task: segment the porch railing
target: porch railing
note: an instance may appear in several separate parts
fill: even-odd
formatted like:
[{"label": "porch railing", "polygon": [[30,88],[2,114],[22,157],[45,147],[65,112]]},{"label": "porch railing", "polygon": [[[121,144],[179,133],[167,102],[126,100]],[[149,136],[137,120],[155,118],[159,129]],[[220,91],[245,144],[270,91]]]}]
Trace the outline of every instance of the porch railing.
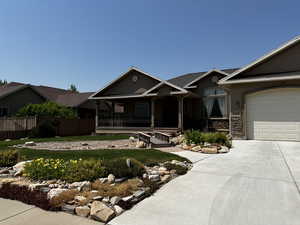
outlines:
[{"label": "porch railing", "polygon": [[99,119],[98,122],[98,126],[101,127],[150,127],[151,125],[151,120],[149,119],[120,119],[114,118],[116,119]]}]

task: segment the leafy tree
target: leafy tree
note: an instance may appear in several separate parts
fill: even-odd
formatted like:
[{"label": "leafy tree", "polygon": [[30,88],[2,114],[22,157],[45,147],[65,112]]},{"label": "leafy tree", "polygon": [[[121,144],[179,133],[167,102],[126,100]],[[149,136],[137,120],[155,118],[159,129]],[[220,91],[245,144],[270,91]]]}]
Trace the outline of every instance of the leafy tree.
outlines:
[{"label": "leafy tree", "polygon": [[44,102],[46,103],[38,104],[29,104],[23,107],[17,112],[16,116],[22,117],[31,116],[51,117],[52,118],[69,118],[69,119],[78,117],[77,116],[75,112],[75,111],[67,107],[56,104],[58,103],[50,102]]},{"label": "leafy tree", "polygon": [[71,90],[73,92],[78,92],[77,87],[73,84],[71,84],[69,90]]},{"label": "leafy tree", "polygon": [[5,78],[4,80],[0,79],[0,86],[7,84],[7,80]]}]

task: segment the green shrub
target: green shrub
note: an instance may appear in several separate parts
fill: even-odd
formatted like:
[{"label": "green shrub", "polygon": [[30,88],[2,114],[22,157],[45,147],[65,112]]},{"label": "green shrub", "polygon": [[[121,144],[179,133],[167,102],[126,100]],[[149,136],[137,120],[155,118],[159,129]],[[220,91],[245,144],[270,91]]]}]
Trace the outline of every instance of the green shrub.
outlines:
[{"label": "green shrub", "polygon": [[18,163],[19,157],[19,152],[16,150],[8,150],[6,151],[0,151],[0,167],[9,167],[13,166]]},{"label": "green shrub", "polygon": [[225,133],[215,132],[217,133],[202,133],[204,142],[210,143],[213,144],[219,144],[224,145],[228,147],[231,147],[231,141],[230,141]]},{"label": "green shrub", "polygon": [[185,138],[187,142],[187,144],[201,144],[205,141],[203,141],[202,133],[200,131],[196,130],[189,130],[187,131],[186,131],[184,135],[185,135]]},{"label": "green shrub", "polygon": [[30,137],[35,138],[43,138],[54,137],[56,134],[56,129],[53,121],[47,120],[45,120],[35,128],[32,131],[30,135]]},{"label": "green shrub", "polygon": [[178,165],[170,163],[165,163],[164,166],[169,170],[176,170],[176,174],[181,175],[183,175],[187,173],[188,169],[188,168]]},{"label": "green shrub", "polygon": [[140,162],[134,159],[130,158],[130,166],[127,165],[127,158],[121,158],[117,159],[108,161],[104,161],[104,165],[109,173],[113,174],[117,177],[119,178],[124,177],[132,178],[133,177],[141,177],[145,171],[144,165]]},{"label": "green shrub", "polygon": [[80,181],[86,181],[84,180],[93,181],[97,179],[97,178],[104,177],[108,175],[106,168],[103,166],[101,161],[99,160],[80,160],[75,163],[70,163],[63,177],[63,181],[64,180],[71,183],[73,182]]},{"label": "green shrub", "polygon": [[65,172],[68,166],[68,163],[61,159],[48,159],[40,158],[25,164],[23,175],[33,180],[42,180],[61,179],[65,174]]},{"label": "green shrub", "polygon": [[86,181],[84,180],[92,181],[100,177],[108,176],[105,169],[102,165],[101,161],[97,160],[71,160],[67,161],[60,159],[47,159],[41,158],[32,161],[32,162],[26,164],[24,170],[24,176],[28,177],[33,180],[43,180],[60,179],[70,183],[78,181]]},{"label": "green shrub", "polygon": [[29,104],[20,109],[17,113],[16,116],[24,117],[29,116],[49,117],[54,118],[76,118],[77,116],[74,110],[71,109],[53,102],[44,102],[46,103],[38,104]]}]

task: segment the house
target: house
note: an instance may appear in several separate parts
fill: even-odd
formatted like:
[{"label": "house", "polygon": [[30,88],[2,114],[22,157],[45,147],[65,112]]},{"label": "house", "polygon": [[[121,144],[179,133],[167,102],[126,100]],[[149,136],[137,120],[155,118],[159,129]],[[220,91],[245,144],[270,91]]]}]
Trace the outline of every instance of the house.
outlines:
[{"label": "house", "polygon": [[79,93],[75,93],[71,91],[63,89],[45,86],[38,86],[34,85],[15,82],[12,82],[7,84],[0,86],[0,117],[12,116],[16,114],[22,107],[28,104],[39,104],[48,101],[56,102],[56,103],[72,108],[77,111],[80,118],[95,118],[95,103],[87,99],[94,92]]},{"label": "house", "polygon": [[126,72],[97,92],[88,98],[96,102],[96,133],[129,131],[174,130],[174,131],[193,128],[208,131],[228,131],[236,139],[281,140],[300,141],[300,37],[297,37],[253,62],[245,67],[225,70],[213,69],[207,72],[185,74],[166,81],[145,72],[137,68],[131,68]]},{"label": "house", "polygon": [[182,75],[167,81],[160,79],[141,70],[133,67],[102,89],[91,96],[90,99],[95,100],[97,107],[97,132],[102,133],[109,132],[109,130],[121,131],[166,130],[179,131],[185,129],[193,128],[210,130],[229,131],[228,106],[227,108],[228,97],[227,92],[218,86],[217,82],[237,70],[236,69],[220,70],[213,69],[212,71]]}]

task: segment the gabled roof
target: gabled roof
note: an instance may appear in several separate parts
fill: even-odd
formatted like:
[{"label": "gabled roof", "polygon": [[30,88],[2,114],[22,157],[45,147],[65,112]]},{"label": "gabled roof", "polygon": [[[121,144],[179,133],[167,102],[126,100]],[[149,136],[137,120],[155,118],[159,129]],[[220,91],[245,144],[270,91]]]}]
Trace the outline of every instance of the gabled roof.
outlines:
[{"label": "gabled roof", "polygon": [[99,94],[105,90],[110,87],[115,83],[124,77],[129,73],[132,71],[136,71],[147,76],[160,82],[162,82],[162,80],[147,73],[135,67],[130,67],[128,71],[122,74],[114,80],[95,93],[90,96],[89,99],[91,99],[95,98],[95,96]]},{"label": "gabled roof", "polygon": [[18,91],[26,88],[30,88],[38,94],[42,96],[45,100],[55,102],[62,105],[69,107],[76,107],[82,104],[88,100],[88,98],[93,92],[80,93],[76,93],[69,90],[58,88],[51,87],[47,86],[39,86],[28,84],[21,83],[17,82],[11,82],[0,87],[0,98],[2,98]]},{"label": "gabled roof", "polygon": [[[198,79],[200,80],[202,76],[203,76],[209,72],[199,72],[197,73],[190,73],[179,76],[168,80],[168,82],[169,82],[178,86],[184,88],[190,83]],[[221,71],[223,73],[230,74],[239,69],[237,68],[230,68],[232,69],[227,69],[219,70],[217,71]]]},{"label": "gabled roof", "polygon": [[46,100],[47,100],[47,97],[40,93],[31,86],[32,85],[20,83],[14,82],[11,83],[9,83],[0,87],[0,98],[3,98],[14,93],[24,89],[26,88],[30,88],[35,92]]},{"label": "gabled roof", "polygon": [[226,76],[229,74],[223,71],[221,71],[217,69],[213,69],[198,77],[190,82],[183,87],[186,88],[190,88],[193,84],[207,76],[213,73],[218,73],[223,75]]},{"label": "gabled roof", "polygon": [[[164,85],[171,87],[177,90],[176,92],[178,94],[182,94],[180,93],[184,94],[189,92],[188,91],[171,83],[167,81],[163,81],[161,82],[150,89],[144,93],[142,94],[145,95],[149,94],[153,91],[158,88],[159,88]],[[175,92],[173,92],[174,93],[175,95]]]},{"label": "gabled roof", "polygon": [[[122,74],[116,79],[111,82],[97,92],[93,94],[88,98],[91,99],[111,99],[123,97],[124,99],[124,97],[128,98],[143,97],[149,94],[150,92],[164,84],[172,87],[178,90],[178,92],[185,93],[189,93],[184,89],[167,81],[165,81],[141,70],[135,67],[131,67],[128,71]],[[158,81],[159,81],[159,83],[150,89],[141,94],[125,96],[114,96],[96,97],[96,96],[108,88],[128,74],[129,72],[133,71],[133,70],[138,72]]]},{"label": "gabled roof", "polygon": [[286,49],[299,42],[300,40],[300,36],[298,36],[293,39],[285,43],[276,49],[259,58],[253,62],[240,69],[229,76],[228,76],[224,78],[219,81],[219,84],[227,84],[231,83],[231,78],[235,77],[245,71],[257,65],[280,53]]}]

